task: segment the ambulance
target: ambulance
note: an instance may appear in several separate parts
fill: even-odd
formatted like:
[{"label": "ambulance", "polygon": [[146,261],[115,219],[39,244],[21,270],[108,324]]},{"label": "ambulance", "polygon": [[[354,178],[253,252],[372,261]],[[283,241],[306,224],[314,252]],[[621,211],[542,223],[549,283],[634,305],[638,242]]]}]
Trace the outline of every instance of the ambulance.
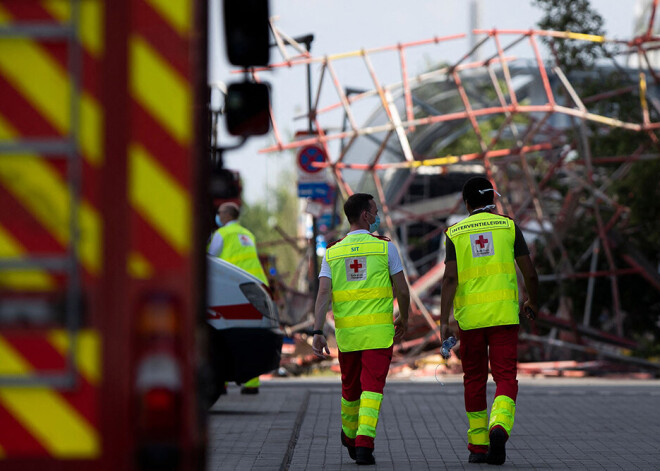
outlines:
[{"label": "ambulance", "polygon": [[208,345],[210,367],[212,371],[212,380],[207,394],[209,407],[217,400],[224,388],[224,383],[228,381],[243,383],[256,376],[270,372],[278,368],[280,363],[283,334],[279,327],[279,319],[277,307],[268,288],[256,277],[230,263],[216,257],[207,255],[207,324],[209,328]]}]

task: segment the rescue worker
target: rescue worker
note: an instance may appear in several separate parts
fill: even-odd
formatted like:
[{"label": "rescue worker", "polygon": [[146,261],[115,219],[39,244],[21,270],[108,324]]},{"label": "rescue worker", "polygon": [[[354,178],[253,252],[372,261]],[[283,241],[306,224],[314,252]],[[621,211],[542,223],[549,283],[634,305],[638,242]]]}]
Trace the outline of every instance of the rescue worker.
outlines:
[{"label": "rescue worker", "polygon": [[[238,205],[231,202],[220,204],[214,221],[218,227],[211,240],[207,249],[208,253],[235,265],[258,278],[261,282],[268,286],[267,278],[258,257],[254,235],[247,229],[238,223],[240,212]],[[260,384],[259,377],[255,377],[243,384],[241,390],[241,394],[258,394]]]},{"label": "rescue worker", "polygon": [[[449,335],[448,320],[453,303],[454,316],[459,328],[461,361],[464,372],[464,401],[469,424],[468,437],[469,462],[502,465],[506,460],[505,444],[509,437],[513,426],[518,388],[517,375],[517,351],[519,320],[518,285],[514,260],[523,276],[528,297],[522,308],[531,319],[537,311],[538,277],[521,231],[511,218],[492,213],[495,189],[487,178],[475,177],[467,181],[463,188],[463,197],[469,216],[446,230],[446,264],[441,294],[441,334],[444,341]],[[489,361],[496,389],[489,420],[486,395]]]},{"label": "rescue worker", "polygon": [[[402,337],[407,329],[410,298],[408,286],[399,254],[394,244],[387,238],[374,235],[380,221],[376,204],[370,194],[356,193],[349,197],[343,207],[350,226],[350,232],[342,239],[328,246],[319,275],[319,288],[315,308],[313,351],[316,356],[322,358],[330,352],[322,330],[330,300],[332,300],[342,384],[341,415],[342,421],[341,442],[348,450],[349,456],[361,465],[375,464],[373,453],[375,436],[385,383],[392,357],[393,341]],[[399,309],[397,317],[393,321],[393,286],[395,290]]]}]

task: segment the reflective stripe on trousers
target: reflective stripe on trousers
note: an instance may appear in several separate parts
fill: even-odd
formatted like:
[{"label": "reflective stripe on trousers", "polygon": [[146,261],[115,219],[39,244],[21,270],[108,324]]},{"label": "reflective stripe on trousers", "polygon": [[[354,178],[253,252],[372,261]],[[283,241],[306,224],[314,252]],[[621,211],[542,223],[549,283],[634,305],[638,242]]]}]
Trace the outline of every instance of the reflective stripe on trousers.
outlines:
[{"label": "reflective stripe on trousers", "polygon": [[341,408],[342,430],[347,437],[351,439],[356,439],[358,428],[358,421],[360,404],[360,400],[352,401],[348,401],[342,397],[341,400]]},{"label": "reflective stripe on trousers", "polygon": [[488,414],[486,409],[482,411],[474,412],[466,412],[469,423],[469,428],[467,433],[468,439],[468,444],[479,445],[489,445],[488,424]]},{"label": "reflective stripe on trousers", "polygon": [[369,391],[363,391],[360,398],[358,426],[357,434],[375,438],[376,436],[376,428],[383,396],[382,394]]},{"label": "reflective stripe on trousers", "polygon": [[258,376],[256,377],[251,379],[244,383],[242,386],[246,388],[258,388],[260,385],[260,381]]},{"label": "reflective stripe on trousers", "polygon": [[514,423],[515,411],[515,402],[509,397],[504,395],[500,395],[495,397],[492,407],[489,425],[489,429],[497,425],[502,426],[506,431],[509,436],[510,434]]}]

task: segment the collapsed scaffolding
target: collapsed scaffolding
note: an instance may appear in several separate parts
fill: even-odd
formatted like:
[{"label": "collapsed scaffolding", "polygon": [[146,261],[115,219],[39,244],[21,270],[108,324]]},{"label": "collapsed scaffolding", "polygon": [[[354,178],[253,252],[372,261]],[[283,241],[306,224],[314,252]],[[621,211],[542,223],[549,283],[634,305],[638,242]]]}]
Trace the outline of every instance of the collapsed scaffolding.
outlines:
[{"label": "collapsed scaffolding", "polygon": [[[638,344],[626,335],[619,280],[624,276],[639,276],[651,289],[660,294],[660,275],[640,252],[629,247],[617,261],[612,251],[621,244],[629,210],[613,196],[612,182],[625,176],[635,162],[659,159],[660,80],[648,57],[660,42],[653,32],[657,0],[649,12],[648,26],[642,34],[626,41],[588,34],[537,30],[473,30],[473,34],[483,37],[463,57],[451,64],[438,66],[414,76],[408,72],[408,52],[424,46],[433,48],[466,38],[461,34],[319,57],[272,24],[272,31],[283,61],[250,71],[257,82],[263,72],[274,69],[319,66],[318,79],[308,113],[300,116],[314,124],[314,133],[286,143],[271,110],[274,144],[261,152],[283,152],[315,144],[324,148],[326,160],[313,165],[328,169],[344,199],[355,191],[369,191],[378,196],[384,217],[385,234],[397,244],[411,282],[411,337],[397,346],[400,361],[407,362],[431,353],[439,344],[437,288],[444,273],[444,254],[441,242],[445,227],[463,211],[459,188],[467,174],[485,174],[503,196],[496,201],[500,213],[511,215],[528,235],[541,241],[535,260],[549,269],[540,275],[546,291],[554,292],[555,301],[543,306],[536,322],[551,328],[549,335],[540,336],[534,323],[521,336],[522,342],[544,349],[545,359],[553,359],[549,349],[571,350],[657,370],[659,364],[628,355]],[[623,69],[617,62],[596,69],[596,75],[609,67],[633,77],[636,83],[582,97],[573,84],[585,74],[566,74],[557,60],[548,65],[541,56],[540,38],[548,42],[553,51],[553,41],[584,41],[620,47],[618,54],[636,55],[637,70]],[[648,136],[648,140],[626,155],[594,155],[589,142],[593,133],[607,133],[615,129]],[[596,328],[591,318],[596,280],[608,280],[611,294],[611,329]],[[337,65],[351,59],[361,60],[370,87],[357,89],[344,86]],[[578,260],[570,258],[564,242],[572,230],[584,231],[585,214],[595,220]],[[394,53],[401,81],[384,85],[374,65],[374,57]],[[585,307],[579,314],[560,286],[564,281],[588,279]],[[615,107],[602,106],[615,97],[634,96],[642,119],[637,121],[619,119]],[[520,60],[511,53],[527,44],[533,60]],[[373,110],[361,126],[357,106]],[[560,178],[569,189],[562,195],[552,183]],[[469,152],[446,152],[464,149],[470,144],[476,148]],[[333,92],[336,100],[326,104],[329,92]],[[423,231],[415,239],[409,235],[422,227]],[[597,267],[604,253],[606,269]],[[471,60],[479,54],[487,59]]]}]

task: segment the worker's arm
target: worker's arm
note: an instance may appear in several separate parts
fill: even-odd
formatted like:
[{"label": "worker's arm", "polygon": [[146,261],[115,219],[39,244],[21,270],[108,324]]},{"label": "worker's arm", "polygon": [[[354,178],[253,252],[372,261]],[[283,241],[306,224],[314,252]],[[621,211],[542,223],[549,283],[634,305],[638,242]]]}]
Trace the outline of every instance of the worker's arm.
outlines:
[{"label": "worker's arm", "polygon": [[457,267],[457,261],[447,261],[445,265],[445,270],[441,290],[441,312],[440,316],[441,328],[441,336],[443,340],[447,339],[449,334],[449,318],[453,304],[454,298],[458,284]]},{"label": "worker's arm", "polygon": [[210,255],[219,257],[222,252],[223,246],[223,238],[219,231],[216,231],[213,235],[209,244],[208,248],[208,252]]},{"label": "worker's arm", "polygon": [[[332,286],[331,279],[322,275],[319,279],[319,287],[315,307],[315,311],[314,330],[323,330],[326,316],[331,298]],[[320,358],[325,358],[323,351],[325,350],[326,355],[329,355],[330,353],[325,336],[316,334],[313,338],[312,347],[314,355]]]},{"label": "worker's arm", "polygon": [[391,276],[392,279],[398,305],[398,309],[399,313],[394,321],[395,331],[394,339],[398,340],[404,336],[407,330],[410,300],[410,294],[408,284],[403,270]]},{"label": "worker's arm", "polygon": [[[537,296],[538,290],[538,276],[530,255],[524,255],[515,258],[516,262],[523,276],[525,287],[529,298],[524,302],[523,311],[529,319],[533,319],[538,312],[538,300]],[[528,313],[528,309],[531,309],[532,313]]]}]

